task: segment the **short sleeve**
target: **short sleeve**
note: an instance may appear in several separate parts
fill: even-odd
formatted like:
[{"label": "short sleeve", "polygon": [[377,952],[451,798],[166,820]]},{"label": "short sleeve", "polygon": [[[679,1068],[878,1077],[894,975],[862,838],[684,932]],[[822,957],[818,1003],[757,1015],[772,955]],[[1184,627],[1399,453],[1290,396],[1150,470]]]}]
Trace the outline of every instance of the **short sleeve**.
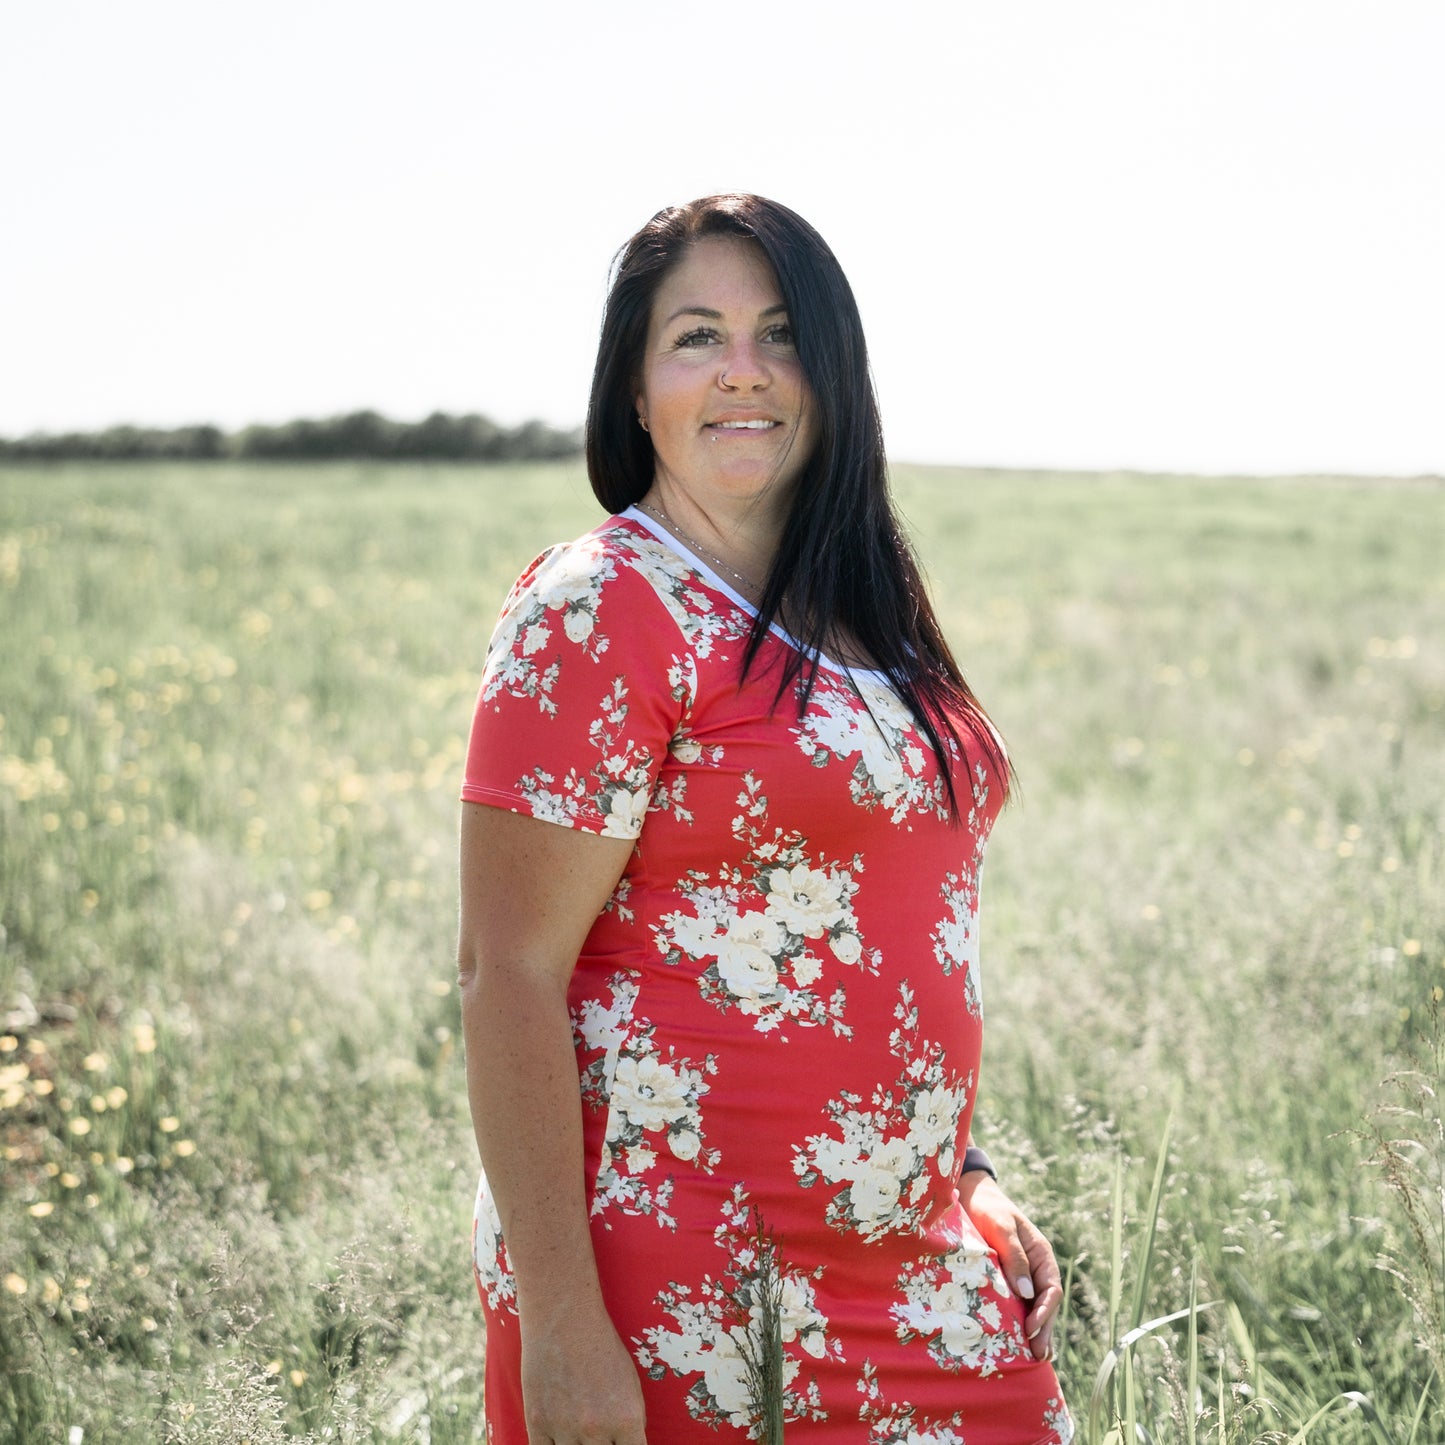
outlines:
[{"label": "short sleeve", "polygon": [[650,584],[608,546],[603,533],[543,552],[522,574],[510,592],[489,645],[470,735],[462,799],[523,813],[564,826],[618,838],[638,838],[657,778],[684,710],[672,681],[681,638]]}]

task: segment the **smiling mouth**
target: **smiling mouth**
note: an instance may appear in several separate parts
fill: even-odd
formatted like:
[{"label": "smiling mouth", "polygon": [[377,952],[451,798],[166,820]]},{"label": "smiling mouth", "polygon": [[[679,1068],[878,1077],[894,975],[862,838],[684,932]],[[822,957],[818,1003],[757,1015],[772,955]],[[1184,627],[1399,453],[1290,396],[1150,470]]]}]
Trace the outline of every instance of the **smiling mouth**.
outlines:
[{"label": "smiling mouth", "polygon": [[708,424],[709,429],[733,431],[761,431],[768,430],[781,426],[780,422],[764,419],[738,421],[726,421]]}]

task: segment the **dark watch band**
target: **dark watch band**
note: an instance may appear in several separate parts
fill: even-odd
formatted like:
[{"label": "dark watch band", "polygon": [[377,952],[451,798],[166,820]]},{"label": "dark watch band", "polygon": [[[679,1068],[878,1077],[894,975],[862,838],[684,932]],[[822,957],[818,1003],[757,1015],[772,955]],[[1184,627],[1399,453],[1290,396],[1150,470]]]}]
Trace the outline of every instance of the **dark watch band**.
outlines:
[{"label": "dark watch band", "polygon": [[996,1181],[998,1177],[997,1172],[987,1153],[983,1149],[971,1144],[965,1150],[962,1166],[962,1172],[982,1171],[988,1174],[990,1178]]}]

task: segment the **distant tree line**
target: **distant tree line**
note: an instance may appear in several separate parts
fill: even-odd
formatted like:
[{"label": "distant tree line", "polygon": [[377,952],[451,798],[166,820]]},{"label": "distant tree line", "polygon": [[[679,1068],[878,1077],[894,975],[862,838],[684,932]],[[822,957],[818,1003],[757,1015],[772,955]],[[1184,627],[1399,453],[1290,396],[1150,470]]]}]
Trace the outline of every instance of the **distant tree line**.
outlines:
[{"label": "distant tree line", "polygon": [[557,430],[534,420],[509,429],[477,413],[455,416],[437,411],[418,423],[395,422],[371,410],[321,420],[297,420],[278,425],[252,425],[230,434],[208,424],[161,430],[124,425],[90,433],[36,434],[13,440],[0,438],[0,462],[66,460],[403,460],[426,459],[473,461],[551,460],[575,456],[583,450],[581,430]]}]

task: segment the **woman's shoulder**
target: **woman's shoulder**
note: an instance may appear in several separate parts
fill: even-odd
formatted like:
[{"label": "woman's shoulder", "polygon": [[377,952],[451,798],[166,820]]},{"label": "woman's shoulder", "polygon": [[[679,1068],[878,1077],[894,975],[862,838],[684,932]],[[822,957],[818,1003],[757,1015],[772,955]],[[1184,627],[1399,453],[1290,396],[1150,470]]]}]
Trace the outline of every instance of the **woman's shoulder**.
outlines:
[{"label": "woman's shoulder", "polygon": [[613,515],[587,533],[573,539],[554,543],[546,547],[524,566],[509,591],[508,602],[533,587],[539,577],[559,577],[565,575],[586,573],[613,559],[625,550],[624,539],[618,536],[618,523],[625,523],[625,518]]},{"label": "woman's shoulder", "polygon": [[511,590],[503,614],[559,612],[570,639],[578,641],[593,634],[614,632],[625,621],[629,631],[653,624],[703,657],[713,651],[717,645],[746,638],[753,619],[710,585],[695,566],[635,517],[618,513],[579,538],[550,547],[528,564]]},{"label": "woman's shoulder", "polygon": [[586,605],[593,612],[605,597],[634,590],[634,537],[625,517],[613,516],[582,536],[548,546],[524,566],[509,590],[502,609],[504,616],[521,607],[541,606],[553,609]]}]

